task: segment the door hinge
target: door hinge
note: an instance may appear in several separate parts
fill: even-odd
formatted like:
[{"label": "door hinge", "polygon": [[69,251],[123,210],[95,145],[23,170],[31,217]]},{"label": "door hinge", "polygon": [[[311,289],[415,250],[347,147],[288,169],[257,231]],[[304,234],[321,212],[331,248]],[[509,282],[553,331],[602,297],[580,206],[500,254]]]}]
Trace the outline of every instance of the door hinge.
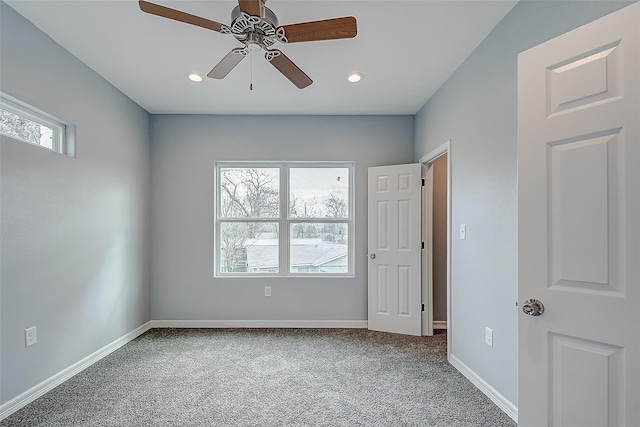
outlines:
[{"label": "door hinge", "polygon": [[425,180],[426,179],[422,178],[422,186],[425,186]]},{"label": "door hinge", "polygon": [[424,249],[425,247],[425,246],[424,242],[421,242],[421,249]]},{"label": "door hinge", "polygon": [[426,305],[422,304],[422,311],[425,311],[425,306]]}]

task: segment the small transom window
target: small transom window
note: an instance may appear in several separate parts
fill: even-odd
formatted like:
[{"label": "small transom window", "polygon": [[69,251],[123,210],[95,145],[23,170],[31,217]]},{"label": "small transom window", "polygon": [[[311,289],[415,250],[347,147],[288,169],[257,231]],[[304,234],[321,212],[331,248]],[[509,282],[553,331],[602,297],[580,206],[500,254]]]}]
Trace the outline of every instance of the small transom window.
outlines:
[{"label": "small transom window", "polygon": [[0,94],[0,134],[24,142],[42,147],[56,152],[73,156],[69,133],[70,131],[70,126],[48,114],[8,96],[4,94]]}]

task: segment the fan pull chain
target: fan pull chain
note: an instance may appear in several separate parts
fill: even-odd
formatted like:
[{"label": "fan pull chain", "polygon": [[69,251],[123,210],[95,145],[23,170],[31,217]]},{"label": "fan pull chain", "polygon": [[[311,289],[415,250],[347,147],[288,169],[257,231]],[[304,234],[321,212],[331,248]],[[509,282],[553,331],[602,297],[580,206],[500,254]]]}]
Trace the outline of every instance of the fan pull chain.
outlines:
[{"label": "fan pull chain", "polygon": [[250,91],[254,90],[253,89],[253,49],[250,49]]}]

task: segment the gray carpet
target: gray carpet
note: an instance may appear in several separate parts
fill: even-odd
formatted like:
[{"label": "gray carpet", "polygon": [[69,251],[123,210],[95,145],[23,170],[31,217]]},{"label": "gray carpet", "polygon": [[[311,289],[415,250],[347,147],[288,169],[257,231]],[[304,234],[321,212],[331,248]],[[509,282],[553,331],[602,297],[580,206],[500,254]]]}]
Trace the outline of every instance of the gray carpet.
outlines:
[{"label": "gray carpet", "polygon": [[354,329],[152,329],[1,422],[1,426],[324,426],[513,426],[517,425],[446,361],[446,335],[441,333],[431,337],[412,337]]}]

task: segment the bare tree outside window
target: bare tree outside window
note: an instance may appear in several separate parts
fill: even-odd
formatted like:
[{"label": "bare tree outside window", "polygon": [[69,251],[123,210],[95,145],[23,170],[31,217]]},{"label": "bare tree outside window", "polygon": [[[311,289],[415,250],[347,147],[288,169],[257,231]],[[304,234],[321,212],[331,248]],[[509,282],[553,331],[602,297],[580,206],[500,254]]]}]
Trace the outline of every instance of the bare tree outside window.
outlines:
[{"label": "bare tree outside window", "polygon": [[[340,219],[349,217],[349,168],[290,168],[290,214],[292,218],[301,218],[316,219],[327,218]],[[311,238],[319,238],[326,242],[347,244],[345,223],[318,223],[300,222],[293,225],[291,231],[290,239]]]},{"label": "bare tree outside window", "polygon": [[220,170],[221,209],[222,217],[229,218],[277,218],[279,214],[279,170],[275,168],[225,168]]},{"label": "bare tree outside window", "polygon": [[[279,217],[280,192],[279,169],[275,168],[221,168],[220,173],[220,210],[223,218],[268,219]],[[221,225],[220,234],[221,242],[221,272],[247,272],[247,246],[256,244],[262,239],[278,239],[277,223],[249,222],[226,222]],[[270,266],[277,271],[278,266]]]},{"label": "bare tree outside window", "polygon": [[0,108],[0,133],[23,141],[44,146],[51,149],[53,148],[53,129],[4,109]]},{"label": "bare tree outside window", "polygon": [[289,211],[291,218],[348,218],[349,214],[349,168],[290,168],[290,177]]},{"label": "bare tree outside window", "polygon": [[[348,217],[348,199],[346,199],[345,194],[341,193],[332,192],[326,200],[326,204],[328,211],[328,215],[333,218],[344,218]],[[331,236],[333,236],[333,241],[339,243],[345,243],[346,231],[346,224],[342,223],[332,223],[331,226],[332,227]]]},{"label": "bare tree outside window", "polygon": [[334,192],[332,191],[326,200],[325,204],[328,212],[328,216],[332,218],[344,218],[348,217],[348,204],[347,195],[342,192]]},{"label": "bare tree outside window", "polygon": [[[277,246],[278,242],[278,223],[246,222],[226,222],[221,224],[220,234],[221,236],[221,271],[229,273],[242,273],[251,272],[248,268],[248,249],[255,246],[269,251],[268,246]],[[275,257],[270,257],[268,263],[266,260],[261,267],[267,268],[273,272],[279,272],[279,260],[275,251]]]}]

